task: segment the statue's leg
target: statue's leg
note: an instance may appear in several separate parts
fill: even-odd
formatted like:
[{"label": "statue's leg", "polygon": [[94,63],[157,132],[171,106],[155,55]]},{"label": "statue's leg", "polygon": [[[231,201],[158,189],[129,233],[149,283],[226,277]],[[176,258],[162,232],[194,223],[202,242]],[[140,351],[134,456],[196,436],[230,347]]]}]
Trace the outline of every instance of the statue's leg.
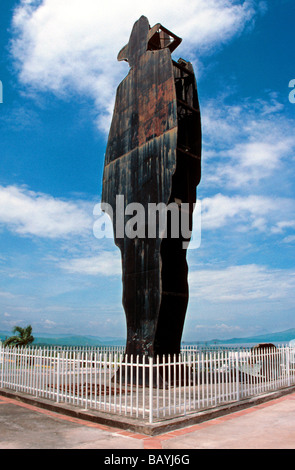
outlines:
[{"label": "statue's leg", "polygon": [[188,271],[186,259],[186,250],[183,249],[181,239],[163,239],[161,247],[162,270],[161,274],[162,284],[162,295],[155,342],[155,354],[159,354],[172,355],[179,354],[182,334],[188,301],[188,288],[187,275]]},{"label": "statue's leg", "polygon": [[125,239],[122,249],[122,258],[123,304],[126,316],[127,330],[127,335],[126,354],[154,356],[154,349],[155,335],[158,318],[161,296],[160,254],[156,247],[159,243],[154,239],[150,240],[136,239]]}]

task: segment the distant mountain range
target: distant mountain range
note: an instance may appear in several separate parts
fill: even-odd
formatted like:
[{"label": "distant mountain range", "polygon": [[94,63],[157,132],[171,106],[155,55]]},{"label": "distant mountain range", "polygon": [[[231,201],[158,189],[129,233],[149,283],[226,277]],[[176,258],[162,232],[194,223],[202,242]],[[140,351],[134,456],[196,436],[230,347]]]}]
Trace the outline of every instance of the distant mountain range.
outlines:
[{"label": "distant mountain range", "polygon": [[209,344],[230,344],[253,343],[279,343],[284,344],[282,343],[287,343],[295,338],[295,328],[284,330],[284,331],[266,334],[248,337],[225,339],[227,340],[214,339],[207,341],[184,342],[184,344],[200,344],[204,343]]},{"label": "distant mountain range", "polygon": [[[103,337],[99,337],[88,335],[57,334],[35,333],[33,331],[34,341],[33,345],[72,346],[124,346],[126,342],[125,338]],[[231,338],[226,340],[214,339],[206,341],[183,341],[183,345],[212,344],[228,344],[257,343],[271,342],[285,344],[289,342],[290,340],[295,339],[295,327],[284,331],[256,336],[237,338]],[[0,331],[0,340],[3,340],[7,337],[12,336],[12,332]]]},{"label": "distant mountain range", "polygon": [[[84,335],[57,334],[36,333],[32,332],[34,339],[33,345],[64,346],[118,346],[125,345],[126,342],[124,338],[104,337],[104,338],[88,335],[82,336]],[[10,332],[0,331],[0,340],[3,341],[7,337],[14,335]]]}]

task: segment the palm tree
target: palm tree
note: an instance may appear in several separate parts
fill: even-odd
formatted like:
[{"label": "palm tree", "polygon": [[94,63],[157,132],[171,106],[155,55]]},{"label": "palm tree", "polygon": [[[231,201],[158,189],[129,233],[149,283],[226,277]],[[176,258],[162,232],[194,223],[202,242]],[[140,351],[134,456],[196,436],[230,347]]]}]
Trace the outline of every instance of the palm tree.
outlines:
[{"label": "palm tree", "polygon": [[34,340],[34,338],[31,333],[32,333],[32,327],[33,326],[29,325],[28,326],[24,328],[17,326],[16,325],[13,329],[13,333],[19,332],[19,335],[12,336],[8,338],[4,341],[4,346],[25,346],[31,344]]}]

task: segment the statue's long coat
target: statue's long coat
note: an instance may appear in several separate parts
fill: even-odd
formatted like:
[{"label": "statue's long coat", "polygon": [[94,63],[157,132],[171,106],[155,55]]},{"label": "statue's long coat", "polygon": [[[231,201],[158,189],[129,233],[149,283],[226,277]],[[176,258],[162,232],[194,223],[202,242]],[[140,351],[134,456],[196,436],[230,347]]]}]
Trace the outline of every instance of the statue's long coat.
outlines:
[{"label": "statue's long coat", "polygon": [[[122,257],[123,301],[127,323],[127,353],[154,355],[161,352],[169,353],[178,352],[188,298],[187,280],[187,268],[184,250],[178,246],[180,239],[171,245],[178,259],[177,268],[174,279],[180,279],[179,287],[166,286],[171,292],[171,296],[164,286],[163,269],[163,257],[167,257],[167,253],[161,255],[163,241],[161,234],[154,238],[148,238],[148,226],[144,226],[146,238],[120,238],[116,236],[116,218],[124,215],[116,213],[116,195],[124,195],[124,210],[129,203],[141,203],[148,214],[148,203],[170,203],[173,190],[173,176],[176,172],[177,162],[178,117],[174,67],[169,49],[147,50],[147,40],[149,29],[148,19],[142,17],[135,23],[125,52],[131,68],[128,75],[118,86],[114,111],[106,150],[103,183],[102,201],[111,205],[114,212],[113,222],[116,245],[120,248]],[[131,215],[124,217],[125,225]],[[190,200],[195,201],[195,195]]]}]

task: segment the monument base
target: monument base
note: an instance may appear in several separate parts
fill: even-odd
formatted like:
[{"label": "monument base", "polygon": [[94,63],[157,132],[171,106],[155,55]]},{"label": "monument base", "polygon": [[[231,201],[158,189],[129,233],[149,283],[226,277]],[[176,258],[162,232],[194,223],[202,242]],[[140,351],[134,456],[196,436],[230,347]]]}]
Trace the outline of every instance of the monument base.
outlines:
[{"label": "monument base", "polygon": [[[149,366],[148,362],[137,362],[132,364],[123,362],[119,367],[115,375],[112,380],[115,383],[125,385],[129,387],[135,385],[149,387],[151,383],[153,388],[164,389],[171,387],[187,386],[192,379],[192,372],[188,365],[180,364],[176,362],[168,364],[166,363],[154,362],[153,365]],[[152,367],[152,372],[150,369]]]}]

